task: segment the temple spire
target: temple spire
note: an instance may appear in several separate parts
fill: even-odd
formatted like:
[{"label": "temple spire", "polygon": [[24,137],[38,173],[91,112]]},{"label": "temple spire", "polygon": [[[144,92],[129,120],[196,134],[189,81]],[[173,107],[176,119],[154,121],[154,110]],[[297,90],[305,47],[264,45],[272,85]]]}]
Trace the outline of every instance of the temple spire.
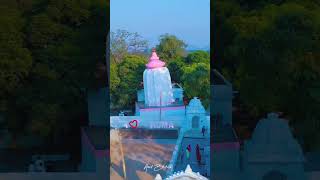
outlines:
[{"label": "temple spire", "polygon": [[149,59],[148,65],[147,63],[146,66],[148,69],[152,69],[162,67],[165,65],[165,62],[161,61],[158,56],[156,52],[156,50],[154,47],[152,50],[152,53]]},{"label": "temple spire", "polygon": [[151,56],[149,57],[149,61],[146,65],[146,68],[143,74],[143,80],[145,99],[145,104],[148,106],[166,106],[172,104],[174,101],[173,97],[173,93],[170,74],[168,69],[169,68],[165,67],[165,62],[161,61],[158,56],[154,47],[152,50]]}]

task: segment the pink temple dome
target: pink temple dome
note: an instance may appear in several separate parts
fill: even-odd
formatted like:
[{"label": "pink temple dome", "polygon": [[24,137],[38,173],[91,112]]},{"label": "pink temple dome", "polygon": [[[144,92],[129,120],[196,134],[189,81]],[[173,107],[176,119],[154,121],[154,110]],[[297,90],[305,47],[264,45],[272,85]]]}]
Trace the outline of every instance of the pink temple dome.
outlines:
[{"label": "pink temple dome", "polygon": [[165,65],[165,62],[161,61],[158,56],[157,57],[156,50],[154,49],[152,49],[152,54],[150,58],[149,57],[149,61],[146,65],[146,66],[148,69],[152,69],[162,67]]}]

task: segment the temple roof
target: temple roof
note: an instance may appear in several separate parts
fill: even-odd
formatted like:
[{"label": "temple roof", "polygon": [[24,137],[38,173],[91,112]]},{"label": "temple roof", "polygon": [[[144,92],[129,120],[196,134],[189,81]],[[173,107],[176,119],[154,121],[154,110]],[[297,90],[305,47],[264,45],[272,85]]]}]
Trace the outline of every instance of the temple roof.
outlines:
[{"label": "temple roof", "polygon": [[205,110],[199,98],[198,97],[194,97],[189,103],[190,104],[186,107],[187,113],[203,113],[204,115],[205,111]]},{"label": "temple roof", "polygon": [[157,55],[156,51],[153,47],[152,52],[152,54],[150,58],[149,57],[149,61],[146,65],[147,68],[150,69],[159,68],[164,66],[165,64],[165,62],[161,61]]},{"label": "temple roof", "polygon": [[251,140],[246,143],[246,150],[249,155],[250,153],[249,161],[270,162],[303,162],[304,160],[302,149],[291,133],[291,131],[287,120],[279,118],[277,113],[269,113],[267,118],[259,121],[255,129]]}]

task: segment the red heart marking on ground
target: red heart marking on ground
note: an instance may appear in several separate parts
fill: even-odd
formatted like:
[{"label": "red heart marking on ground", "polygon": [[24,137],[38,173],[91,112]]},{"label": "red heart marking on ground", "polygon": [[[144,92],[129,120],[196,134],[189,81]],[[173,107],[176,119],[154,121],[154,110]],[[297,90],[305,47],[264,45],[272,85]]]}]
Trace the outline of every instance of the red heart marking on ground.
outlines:
[{"label": "red heart marking on ground", "polygon": [[133,128],[137,128],[138,126],[138,121],[137,120],[133,120],[129,122],[130,127]]}]

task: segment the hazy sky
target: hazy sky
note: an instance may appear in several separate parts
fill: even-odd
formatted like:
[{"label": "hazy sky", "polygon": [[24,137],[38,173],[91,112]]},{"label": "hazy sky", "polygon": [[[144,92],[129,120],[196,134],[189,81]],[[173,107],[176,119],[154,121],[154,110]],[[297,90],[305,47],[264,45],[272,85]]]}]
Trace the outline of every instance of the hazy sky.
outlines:
[{"label": "hazy sky", "polygon": [[118,29],[123,29],[132,32],[137,32],[146,39],[147,39],[152,47],[158,44],[158,40],[160,35],[167,33],[176,35],[179,38],[185,41],[188,45],[200,48],[206,47],[210,45],[210,0],[111,0],[110,12],[111,12],[110,18],[111,24],[111,31],[114,31]]}]

